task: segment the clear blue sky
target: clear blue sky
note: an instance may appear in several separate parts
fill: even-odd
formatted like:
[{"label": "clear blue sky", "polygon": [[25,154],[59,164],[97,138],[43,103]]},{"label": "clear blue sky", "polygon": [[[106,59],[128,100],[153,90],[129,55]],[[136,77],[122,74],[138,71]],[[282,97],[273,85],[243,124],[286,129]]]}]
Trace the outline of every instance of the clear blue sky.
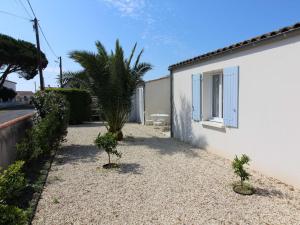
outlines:
[{"label": "clear blue sky", "polygon": [[[136,41],[139,48],[145,48],[143,60],[151,63],[155,68],[145,76],[145,80],[156,78],[168,74],[168,66],[179,61],[267,32],[295,23],[300,21],[300,0],[294,0],[200,0],[189,0],[185,1],[179,0],[31,0],[32,5],[48,40],[57,55],[63,57],[63,69],[72,71],[81,68],[68,57],[68,53],[72,50],[95,50],[94,42],[100,40],[110,51],[114,47],[115,41],[118,37],[127,54]],[[35,38],[31,22],[0,13],[0,32],[14,37],[35,43]],[[56,76],[58,72],[58,64],[54,62],[55,58],[41,36],[41,42],[42,50],[46,53],[49,63],[44,73],[46,85],[56,86]],[[19,2],[22,1],[29,13],[31,12],[25,0],[1,0],[0,9],[9,12],[22,16],[29,17]],[[17,82],[17,90],[34,90],[34,81],[39,85],[38,75],[34,80],[27,81],[19,78],[15,74],[8,78]]]}]

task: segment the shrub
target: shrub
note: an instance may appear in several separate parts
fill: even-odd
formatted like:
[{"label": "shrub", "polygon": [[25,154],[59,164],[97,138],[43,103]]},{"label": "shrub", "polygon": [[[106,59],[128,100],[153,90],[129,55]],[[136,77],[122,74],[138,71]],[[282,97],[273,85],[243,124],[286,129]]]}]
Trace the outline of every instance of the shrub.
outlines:
[{"label": "shrub", "polygon": [[234,184],[233,189],[236,192],[240,194],[246,195],[250,195],[254,193],[254,189],[251,185],[244,183],[247,179],[248,180],[251,175],[245,170],[244,166],[245,164],[249,164],[250,159],[247,155],[243,154],[239,159],[236,155],[232,163],[232,166],[234,170],[234,172],[239,178],[240,176],[240,183],[236,184]]},{"label": "shrub", "polygon": [[45,91],[50,92],[58,93],[62,95],[66,98],[70,105],[70,114],[69,123],[72,124],[77,124],[81,123],[90,119],[91,113],[91,101],[92,103],[91,97],[88,91],[80,89],[70,88],[71,89],[63,88],[50,88]]},{"label": "shrub", "polygon": [[28,130],[25,136],[19,144],[17,144],[17,158],[24,160],[28,163],[39,158],[48,154],[54,149],[56,149],[64,139],[64,138],[67,133],[68,117],[69,111],[68,104],[64,97],[56,93],[51,92],[47,93],[43,92],[39,92],[33,97],[33,102],[36,107],[38,114],[38,116],[34,125],[30,130]]},{"label": "shrub", "polygon": [[117,144],[118,144],[116,135],[110,132],[108,132],[103,135],[102,135],[99,133],[95,141],[96,146],[100,149],[104,149],[108,155],[108,165],[110,165],[111,164],[110,155],[113,154],[120,158],[121,157],[121,153],[120,153],[116,150]]},{"label": "shrub", "polygon": [[5,170],[0,174],[0,201],[3,203],[10,204],[14,204],[18,202],[18,198],[22,193],[22,192],[26,186],[27,183],[25,179],[24,174],[22,171],[22,168],[24,164],[24,161],[16,161],[15,163],[11,165]]},{"label": "shrub", "polygon": [[236,155],[234,161],[232,162],[232,166],[236,175],[240,177],[240,180],[242,186],[245,180],[249,180],[249,178],[250,174],[244,169],[244,165],[249,163],[250,159],[247,155],[243,154],[240,159]]},{"label": "shrub", "polygon": [[38,91],[34,96],[32,100],[33,104],[37,111],[37,113],[40,118],[44,118],[47,115],[56,110],[56,114],[57,112],[63,121],[63,117],[68,116],[69,106],[69,105],[64,96],[54,92],[52,92]]},{"label": "shrub", "polygon": [[0,204],[0,224],[7,225],[24,225],[28,224],[27,219],[26,213],[21,209],[20,209],[17,207],[8,205],[4,205]]}]

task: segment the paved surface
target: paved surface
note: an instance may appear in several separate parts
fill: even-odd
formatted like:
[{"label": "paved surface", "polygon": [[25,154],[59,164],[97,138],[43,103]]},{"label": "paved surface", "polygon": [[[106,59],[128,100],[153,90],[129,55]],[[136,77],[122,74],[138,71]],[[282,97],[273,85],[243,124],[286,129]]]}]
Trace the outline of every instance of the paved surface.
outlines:
[{"label": "paved surface", "polygon": [[34,112],[34,109],[3,109],[5,110],[0,110],[0,124],[4,123],[17,118],[25,115],[30,114]]},{"label": "paved surface", "polygon": [[98,133],[106,131],[105,127],[99,123],[90,123],[82,125],[69,127],[68,131],[67,142],[57,154],[48,177],[47,182],[38,205],[33,225],[42,224],[56,225],[63,224],[82,225],[80,224],[127,225],[157,224],[162,225],[187,225],[242,224],[266,225],[287,224],[285,225],[300,224],[300,191],[273,179],[252,171],[251,182],[257,190],[256,194],[249,196],[243,196],[233,192],[231,184],[239,179],[233,175],[230,161],[205,151],[166,137],[160,132],[150,127],[134,124],[127,124],[124,128],[125,140],[119,143],[118,149],[122,154],[122,158],[118,160],[113,155],[112,158],[120,164],[120,169],[106,170],[101,167],[108,161],[106,153],[95,148],[93,142]]}]

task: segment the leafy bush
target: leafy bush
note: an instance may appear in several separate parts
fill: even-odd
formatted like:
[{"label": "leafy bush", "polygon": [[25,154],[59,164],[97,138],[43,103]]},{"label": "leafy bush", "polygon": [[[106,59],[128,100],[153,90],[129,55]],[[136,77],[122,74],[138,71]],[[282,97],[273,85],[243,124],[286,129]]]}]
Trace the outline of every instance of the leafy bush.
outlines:
[{"label": "leafy bush", "polygon": [[113,154],[120,158],[121,157],[121,153],[119,153],[116,149],[118,143],[116,135],[110,132],[108,132],[103,135],[100,134],[102,133],[99,133],[95,141],[96,146],[100,149],[104,149],[108,155],[109,162],[107,163],[110,164],[111,164],[110,155]]},{"label": "leafy bush", "polygon": [[12,89],[5,87],[1,87],[0,90],[0,99],[1,99],[5,102],[6,102],[10,99],[13,99],[16,95],[17,93]]},{"label": "leafy bush", "polygon": [[56,93],[51,92],[47,93],[43,92],[39,92],[33,97],[33,102],[37,110],[38,114],[35,124],[26,134],[22,141],[17,145],[17,159],[25,160],[27,164],[28,163],[50,153],[53,150],[57,148],[64,139],[64,138],[67,133],[68,117],[69,113],[68,102],[64,98],[64,97]]},{"label": "leafy bush", "polygon": [[247,155],[243,154],[239,159],[236,155],[234,161],[232,162],[232,166],[236,175],[240,177],[240,180],[242,186],[245,180],[249,180],[250,174],[244,169],[244,165],[247,164],[249,164],[250,159]]},{"label": "leafy bush", "polygon": [[72,88],[69,89],[65,88],[50,88],[45,91],[47,92],[51,92],[58,93],[64,96],[69,103],[70,105],[70,114],[69,123],[72,124],[77,124],[81,123],[90,119],[91,113],[91,101],[92,103],[91,97],[88,91],[80,89]]},{"label": "leafy bush", "polygon": [[4,205],[0,204],[0,224],[7,225],[24,225],[28,224],[27,219],[27,217],[25,213],[22,209],[20,209],[17,207],[8,205]]},{"label": "leafy bush", "polygon": [[22,193],[27,183],[25,179],[24,174],[22,171],[22,168],[24,164],[24,161],[16,161],[15,163],[11,165],[5,170],[0,174],[0,200],[2,203],[11,204],[15,204],[18,200],[18,198]]},{"label": "leafy bush", "polygon": [[38,91],[34,96],[32,100],[35,107],[37,111],[37,113],[40,118],[43,118],[47,115],[54,111],[59,114],[60,117],[62,117],[61,119],[65,119],[63,117],[68,116],[69,105],[64,96],[54,92],[52,92]]}]

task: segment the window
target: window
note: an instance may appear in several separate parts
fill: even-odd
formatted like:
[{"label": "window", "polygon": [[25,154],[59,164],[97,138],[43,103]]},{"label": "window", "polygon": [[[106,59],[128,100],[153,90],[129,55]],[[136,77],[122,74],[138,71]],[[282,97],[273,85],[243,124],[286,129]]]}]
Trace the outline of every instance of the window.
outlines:
[{"label": "window", "polygon": [[212,115],[211,117],[214,121],[223,117],[223,103],[222,98],[223,94],[222,81],[223,76],[219,74],[220,75],[213,75],[212,78]]},{"label": "window", "polygon": [[238,111],[239,71],[239,67],[230,67],[202,73],[198,74],[192,76],[192,116],[194,121],[207,121],[206,124],[214,122],[214,124],[219,123],[228,127],[238,127]]}]

